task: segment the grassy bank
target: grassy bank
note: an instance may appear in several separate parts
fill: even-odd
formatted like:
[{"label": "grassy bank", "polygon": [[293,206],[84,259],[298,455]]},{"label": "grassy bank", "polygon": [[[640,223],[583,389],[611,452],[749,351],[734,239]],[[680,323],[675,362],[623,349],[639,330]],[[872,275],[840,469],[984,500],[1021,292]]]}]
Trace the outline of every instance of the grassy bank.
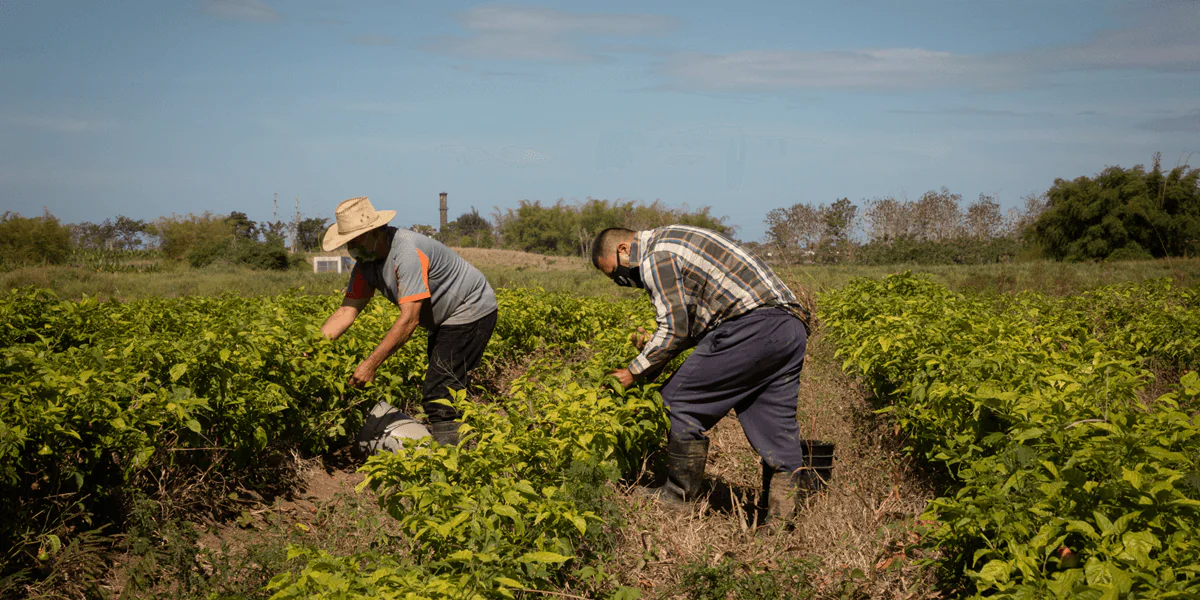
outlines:
[{"label": "grassy bank", "polygon": [[901,265],[879,266],[844,265],[796,266],[775,266],[776,270],[791,283],[795,283],[815,292],[839,288],[857,277],[879,278],[908,270],[929,274],[933,280],[956,290],[969,290],[1003,292],[1032,291],[1056,295],[1072,294],[1085,290],[1121,282],[1138,282],[1158,278],[1172,278],[1181,286],[1200,284],[1200,258],[1175,259],[1105,263],[1066,263],[1050,261],[1035,261],[1007,264],[975,265]]},{"label": "grassy bank", "polygon": [[[789,284],[815,293],[840,287],[856,277],[878,278],[907,270],[930,274],[933,280],[954,289],[1002,292],[1031,291],[1062,295],[1120,282],[1167,277],[1186,287],[1200,283],[1200,258],[1108,263],[1063,263],[1044,261],[990,265],[947,265],[931,266],[909,265],[875,266],[846,265],[774,266]],[[87,295],[109,298],[130,299],[148,296],[172,297],[229,293],[240,295],[271,295],[301,287],[312,294],[339,293],[346,285],[348,274],[314,273],[309,268],[282,272],[229,268],[194,269],[177,265],[164,265],[163,271],[154,273],[101,273],[75,267],[31,267],[0,273],[0,290],[29,285],[51,289],[63,297],[78,298]],[[581,257],[552,257],[513,251],[466,248],[458,251],[481,270],[495,288],[540,287],[549,291],[563,291],[581,295],[614,298],[637,296],[638,292],[616,287]]]}]

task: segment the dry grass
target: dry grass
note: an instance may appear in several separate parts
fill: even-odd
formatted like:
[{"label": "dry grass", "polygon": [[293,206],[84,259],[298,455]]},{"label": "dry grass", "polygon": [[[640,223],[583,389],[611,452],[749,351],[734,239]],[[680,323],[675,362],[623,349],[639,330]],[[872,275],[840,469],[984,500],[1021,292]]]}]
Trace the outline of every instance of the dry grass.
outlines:
[{"label": "dry grass", "polygon": [[[932,487],[900,453],[886,421],[875,417],[863,391],[838,370],[831,348],[815,335],[800,386],[799,416],[804,437],[837,443],[834,475],[827,490],[801,501],[801,509],[792,528],[768,526],[754,530],[754,513],[746,508],[755,504],[761,484],[759,461],[732,413],[710,432],[711,448],[706,476],[716,490],[730,489],[744,502],[729,502],[716,493],[685,511],[675,511],[627,491],[619,497],[629,522],[620,534],[620,545],[610,569],[618,572],[623,583],[643,590],[649,598],[688,598],[696,591],[683,588],[685,567],[714,566],[731,559],[746,573],[778,572],[784,584],[811,589],[814,598],[937,598],[931,571],[914,564],[921,526],[918,517],[934,494]],[[814,562],[806,582],[788,578],[787,563],[799,559]],[[796,597],[804,597],[805,589],[795,589]]]},{"label": "dry grass", "polygon": [[[775,264],[776,271],[798,292],[816,293],[841,286],[857,276],[875,278],[907,270],[929,274],[933,279],[954,289],[1005,292],[1028,290],[1065,295],[1105,284],[1168,277],[1185,286],[1200,283],[1200,258],[1184,259],[1179,258],[1137,262],[1068,264],[1045,261],[995,265],[887,266],[834,265],[793,266]],[[309,267],[285,271],[255,271],[243,268],[216,268],[192,269],[182,264],[166,264],[159,273],[99,273],[79,267],[28,267],[0,273],[0,290],[31,285],[52,289],[63,298],[78,298],[87,295],[123,300],[149,296],[171,297],[230,293],[247,296],[272,295],[299,288],[314,294],[338,293],[345,288],[349,274],[313,273]],[[500,249],[455,248],[457,252],[483,272],[493,287],[540,287],[544,289],[607,298],[638,297],[637,291],[617,287],[581,257],[554,257]]]},{"label": "dry grass", "polygon": [[528,269],[546,271],[574,271],[592,269],[591,263],[586,259],[581,257],[565,256],[548,256],[513,250],[473,248],[451,248],[460,256],[477,267]]},{"label": "dry grass", "polygon": [[1200,283],[1200,258],[1171,258],[1145,261],[1090,263],[1066,263],[1041,260],[1007,264],[969,265],[901,265],[879,266],[847,265],[775,266],[776,271],[791,285],[798,285],[815,292],[838,288],[857,277],[879,278],[908,270],[929,275],[932,279],[953,289],[1008,293],[1027,290],[1056,295],[1074,294],[1095,287],[1125,282],[1141,282],[1148,279],[1171,278],[1180,286],[1191,286]]}]

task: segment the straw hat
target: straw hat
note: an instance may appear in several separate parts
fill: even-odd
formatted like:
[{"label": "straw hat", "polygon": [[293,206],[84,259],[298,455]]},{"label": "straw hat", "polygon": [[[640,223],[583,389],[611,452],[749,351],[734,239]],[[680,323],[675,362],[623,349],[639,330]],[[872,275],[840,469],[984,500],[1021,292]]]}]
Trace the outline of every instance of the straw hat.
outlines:
[{"label": "straw hat", "polygon": [[332,251],[356,237],[369,231],[387,224],[396,215],[396,211],[392,210],[376,211],[367,197],[356,197],[341,202],[335,210],[336,222],[328,228],[324,236],[322,244],[324,251]]}]

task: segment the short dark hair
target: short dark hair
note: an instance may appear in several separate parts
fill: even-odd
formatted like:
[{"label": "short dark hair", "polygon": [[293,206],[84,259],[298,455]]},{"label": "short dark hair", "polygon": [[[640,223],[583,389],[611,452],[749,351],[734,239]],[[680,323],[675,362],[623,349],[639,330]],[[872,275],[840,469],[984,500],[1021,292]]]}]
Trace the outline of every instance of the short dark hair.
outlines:
[{"label": "short dark hair", "polygon": [[611,255],[615,254],[616,246],[637,232],[626,228],[618,227],[612,227],[603,230],[597,235],[592,244],[592,248],[591,257],[593,266],[599,268],[598,260],[605,255]]}]

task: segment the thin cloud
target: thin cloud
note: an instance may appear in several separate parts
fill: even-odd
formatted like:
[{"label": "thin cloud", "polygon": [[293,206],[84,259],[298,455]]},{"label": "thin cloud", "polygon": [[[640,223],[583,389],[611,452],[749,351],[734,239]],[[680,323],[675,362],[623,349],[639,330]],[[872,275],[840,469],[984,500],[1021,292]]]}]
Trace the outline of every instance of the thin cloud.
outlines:
[{"label": "thin cloud", "polygon": [[1170,133],[1177,132],[1200,132],[1200,110],[1194,110],[1187,114],[1153,119],[1142,124],[1141,128],[1151,131]]},{"label": "thin cloud", "polygon": [[1060,70],[1118,70],[1133,69],[1172,72],[1200,71],[1200,4],[1191,0],[1137,4],[1139,14],[1128,16],[1137,22],[1129,27],[1099,32],[1093,39],[1081,44],[1054,48],[1029,54],[1033,68]]},{"label": "thin cloud", "polygon": [[108,128],[108,123],[99,120],[64,117],[27,116],[14,116],[0,119],[0,123],[8,126],[41,129],[66,134],[87,134],[96,133]]},{"label": "thin cloud", "polygon": [[1015,86],[1023,82],[1024,74],[1001,62],[956,53],[931,51],[918,48],[894,48],[850,51],[805,52],[783,51],[746,51],[729,54],[679,54],[668,60],[664,73],[680,88],[713,91],[749,90],[768,91],[797,88],[826,89],[925,89],[933,87],[979,87],[998,88]]},{"label": "thin cloud", "polygon": [[955,107],[936,110],[920,110],[898,109],[889,111],[896,114],[927,115],[936,116],[962,116],[981,117],[1018,118],[1048,116],[1050,113],[1038,112],[1031,112],[971,107]]},{"label": "thin cloud", "polygon": [[469,33],[464,36],[441,36],[433,38],[428,48],[432,51],[461,57],[554,62],[578,62],[597,58],[581,47],[580,38],[602,36],[634,37],[654,35],[671,26],[674,21],[667,17],[657,15],[605,13],[576,13],[544,8],[505,6],[475,7],[460,14],[457,21]]},{"label": "thin cloud", "polygon": [[364,46],[394,46],[400,43],[398,39],[391,36],[379,34],[362,34],[350,39],[352,44]]},{"label": "thin cloud", "polygon": [[419,109],[414,104],[399,102],[356,101],[345,104],[343,107],[346,111],[385,114],[410,114]]},{"label": "thin cloud", "polygon": [[281,15],[262,0],[208,0],[204,12],[212,16],[228,20],[258,22],[273,22],[281,20]]},{"label": "thin cloud", "polygon": [[772,91],[794,89],[893,90],[918,90],[938,88],[960,88],[982,90],[998,90],[1029,87],[1056,73],[1083,70],[1144,70],[1160,72],[1188,73],[1200,71],[1200,13],[1195,2],[1172,2],[1140,5],[1133,26],[1103,31],[1081,44],[1043,48],[1019,53],[974,55],[917,48],[885,48],[844,51],[745,51],[722,54],[677,53],[665,61],[661,69],[669,89],[685,91]]},{"label": "thin cloud", "polygon": [[517,146],[507,146],[500,149],[498,153],[494,154],[482,148],[457,144],[441,145],[437,150],[450,155],[455,160],[465,165],[470,166],[478,164],[496,164],[508,167],[524,168],[540,166],[553,160],[552,156],[537,149]]},{"label": "thin cloud", "polygon": [[453,70],[469,73],[478,77],[484,77],[506,79],[514,79],[530,81],[535,81],[545,79],[541,76],[533,73],[510,71],[503,71],[487,69],[481,69],[468,65],[450,65]]}]

